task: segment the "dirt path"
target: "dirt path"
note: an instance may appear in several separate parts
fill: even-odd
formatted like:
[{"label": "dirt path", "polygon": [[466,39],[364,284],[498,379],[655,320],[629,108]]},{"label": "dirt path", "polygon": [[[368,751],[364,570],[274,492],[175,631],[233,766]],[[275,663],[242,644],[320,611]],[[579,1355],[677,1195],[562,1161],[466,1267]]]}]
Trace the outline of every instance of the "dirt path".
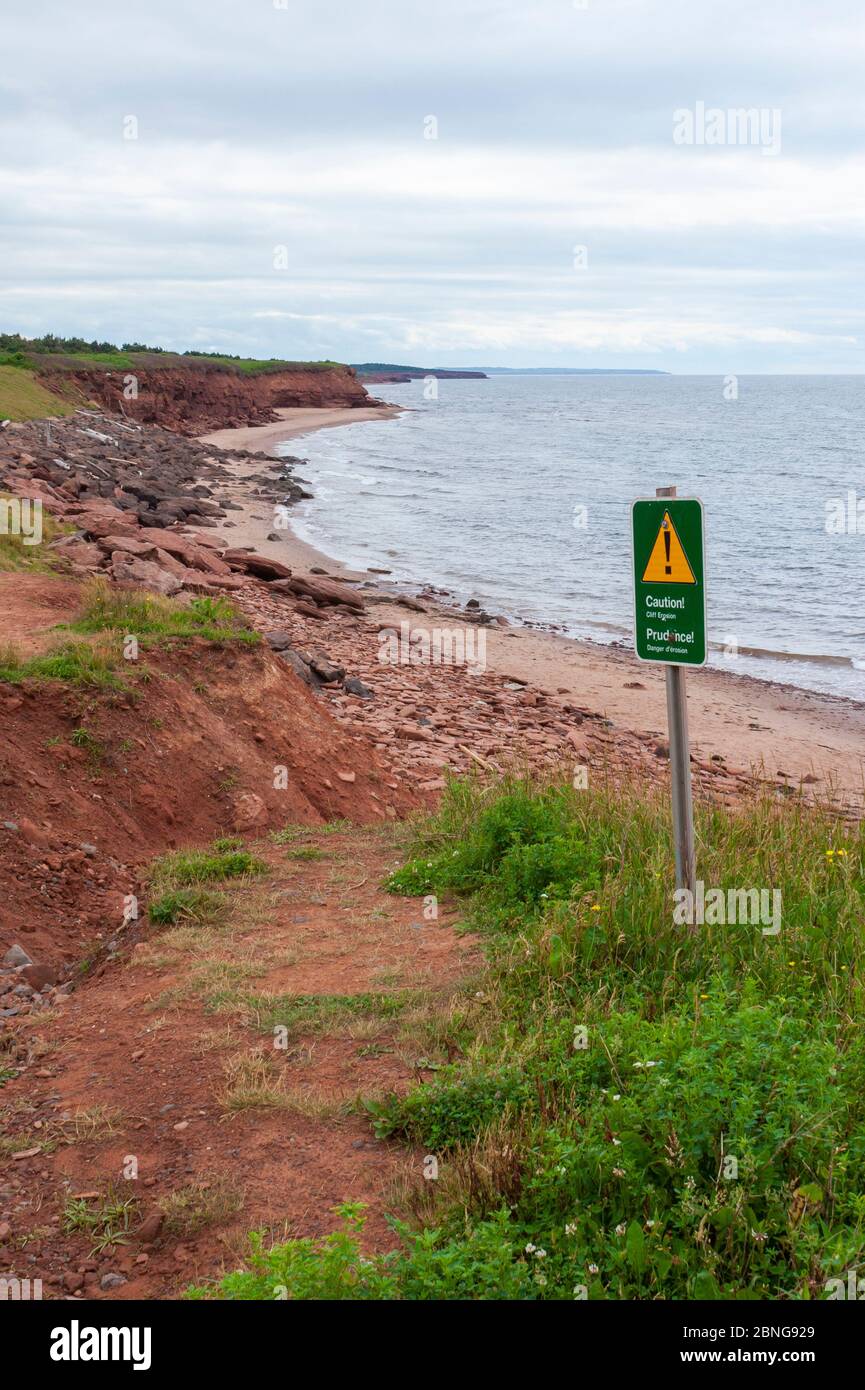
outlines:
[{"label": "dirt path", "polygon": [[57,625],[75,618],[79,602],[78,589],[66,579],[43,574],[27,574],[12,572],[0,574],[0,644],[12,644],[21,655],[28,657],[41,654],[62,635],[55,630]]},{"label": "dirt path", "polygon": [[[344,1200],[369,1203],[369,1248],[391,1248],[394,1239],[383,1219],[394,1180],[411,1160],[402,1149],[375,1140],[358,1099],[406,1087],[431,1061],[446,1059],[455,1007],[478,960],[471,938],[456,934],[452,912],[427,922],[419,902],[387,895],[379,884],[398,858],[391,827],[352,829],[297,829],[280,845],[271,839],[253,846],[268,870],[225,890],[222,917],[161,928],[141,924],[138,942],[124,960],[98,965],[60,1007],[29,1019],[25,1042],[31,1065],[0,1088],[0,1233],[10,1225],[0,1252],[0,1273],[44,1280],[44,1297],[172,1297],[189,1283],[237,1266],[247,1231],[265,1226],[280,1235],[318,1235],[338,1224],[332,1209]],[[119,1204],[110,1230],[126,1234],[100,1252],[93,1233],[63,1231],[75,1211],[97,1212],[107,1198]]]}]

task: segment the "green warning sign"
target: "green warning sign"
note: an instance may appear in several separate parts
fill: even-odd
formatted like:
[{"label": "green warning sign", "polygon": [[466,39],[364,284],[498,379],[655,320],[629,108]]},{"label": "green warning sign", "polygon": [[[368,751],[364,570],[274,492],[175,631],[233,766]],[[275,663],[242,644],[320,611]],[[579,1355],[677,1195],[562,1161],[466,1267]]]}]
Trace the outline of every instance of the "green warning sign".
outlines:
[{"label": "green warning sign", "polygon": [[636,501],[632,505],[632,532],[635,604],[635,647],[640,660],[685,665],[704,665],[707,656],[703,507],[699,499],[663,497]]}]

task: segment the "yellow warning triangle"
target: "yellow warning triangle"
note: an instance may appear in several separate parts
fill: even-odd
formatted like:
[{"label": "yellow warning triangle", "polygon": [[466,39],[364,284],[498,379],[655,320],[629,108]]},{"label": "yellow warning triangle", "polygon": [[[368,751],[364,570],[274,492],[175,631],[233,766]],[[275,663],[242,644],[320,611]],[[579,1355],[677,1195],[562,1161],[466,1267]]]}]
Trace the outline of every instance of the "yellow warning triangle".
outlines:
[{"label": "yellow warning triangle", "polygon": [[666,510],[642,578],[643,582],[652,583],[672,583],[695,584],[696,580],[683,547],[668,512]]}]

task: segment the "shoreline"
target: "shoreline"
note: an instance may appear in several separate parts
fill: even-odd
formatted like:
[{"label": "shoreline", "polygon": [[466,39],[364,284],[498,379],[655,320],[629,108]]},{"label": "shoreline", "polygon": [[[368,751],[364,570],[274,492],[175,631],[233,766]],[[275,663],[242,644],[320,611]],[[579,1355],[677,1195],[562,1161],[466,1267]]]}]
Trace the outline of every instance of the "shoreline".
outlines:
[{"label": "shoreline", "polygon": [[402,413],[403,407],[384,404],[379,406],[359,407],[290,407],[276,408],[275,413],[281,417],[280,421],[263,425],[223,429],[198,437],[199,443],[210,444],[220,448],[268,452],[271,444],[282,443],[322,429],[369,420],[391,419]]},{"label": "shoreline", "polygon": [[[466,610],[454,607],[419,581],[399,585],[380,569],[355,570],[304,541],[289,528],[273,541],[265,539],[273,529],[267,502],[250,491],[249,478],[261,475],[262,460],[238,460],[229,494],[241,510],[231,512],[231,545],[247,545],[302,572],[316,568],[329,575],[373,587],[366,601],[378,629],[382,624],[424,626],[414,606],[416,594],[423,614],[455,631],[484,633],[487,669],[504,678],[511,676],[559,704],[575,699],[620,730],[663,746],[666,742],[665,678],[661,667],[641,663],[630,650],[508,623],[476,628]],[[693,759],[698,763],[727,765],[778,785],[813,787],[814,794],[865,805],[865,706],[846,697],[824,694],[754,676],[706,667],[688,671],[689,718]],[[320,429],[367,419],[394,418],[402,409],[394,406],[388,410],[284,410],[281,423],[204,436],[202,441],[231,450],[275,445]]]}]

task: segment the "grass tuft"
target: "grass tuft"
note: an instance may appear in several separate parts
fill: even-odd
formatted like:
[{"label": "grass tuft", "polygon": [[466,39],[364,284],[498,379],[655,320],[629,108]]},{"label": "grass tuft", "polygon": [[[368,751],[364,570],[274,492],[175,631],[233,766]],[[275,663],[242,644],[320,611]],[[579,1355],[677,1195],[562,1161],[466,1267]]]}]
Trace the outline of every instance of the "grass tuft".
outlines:
[{"label": "grass tuft", "polygon": [[[636,785],[577,791],[569,783],[507,778],[496,784],[450,782],[437,815],[416,827],[408,861],[388,880],[392,892],[460,896],[465,921],[480,934],[487,960],[472,1001],[455,1019],[462,1053],[411,1090],[367,1103],[379,1138],[400,1138],[437,1167],[437,1182],[428,1181],[418,1161],[402,1200],[411,1220],[396,1226],[404,1247],[352,1274],[353,1217],[333,1244],[259,1246],[248,1268],[228,1278],[222,1297],[261,1297],[278,1269],[292,1298],[314,1297],[313,1289],[340,1288],[342,1298],[697,1299],[814,1299],[865,1260],[865,998],[859,974],[865,946],[865,826],[839,820],[797,798],[758,797],[733,809],[708,805],[697,808],[698,870],[707,892],[766,895],[768,915],[686,924],[677,917],[667,796]],[[295,1000],[286,1021],[304,1021]]]},{"label": "grass tuft", "polygon": [[120,638],[126,634],[134,634],[142,647],[165,645],[173,640],[197,638],[215,642],[234,641],[255,645],[261,640],[227,599],[200,595],[184,605],[162,597],[113,587],[101,578],[95,578],[85,587],[82,614],[71,626],[73,631],[83,634],[109,632]]}]

